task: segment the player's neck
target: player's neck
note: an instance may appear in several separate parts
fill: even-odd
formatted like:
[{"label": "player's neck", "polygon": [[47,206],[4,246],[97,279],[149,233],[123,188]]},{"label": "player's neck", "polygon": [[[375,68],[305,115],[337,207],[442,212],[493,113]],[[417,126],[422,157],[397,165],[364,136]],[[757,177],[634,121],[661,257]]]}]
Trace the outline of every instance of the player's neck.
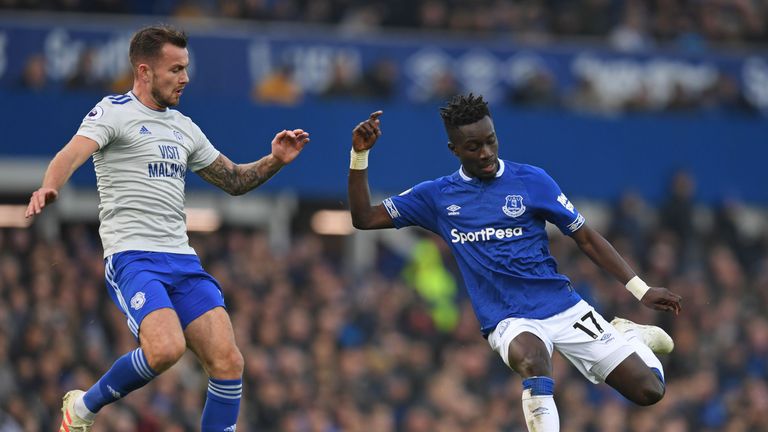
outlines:
[{"label": "player's neck", "polygon": [[158,111],[165,111],[167,107],[160,106],[156,100],[152,96],[150,90],[140,85],[135,83],[133,88],[131,91],[136,98],[145,106],[153,110]]}]

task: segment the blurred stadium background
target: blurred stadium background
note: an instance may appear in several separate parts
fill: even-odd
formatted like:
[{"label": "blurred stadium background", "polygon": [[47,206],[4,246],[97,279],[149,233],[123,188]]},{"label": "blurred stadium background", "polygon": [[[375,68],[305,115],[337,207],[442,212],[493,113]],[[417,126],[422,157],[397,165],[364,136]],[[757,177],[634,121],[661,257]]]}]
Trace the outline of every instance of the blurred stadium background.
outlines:
[{"label": "blurred stadium background", "polygon": [[[545,167],[597,229],[604,233],[649,283],[668,287],[684,296],[684,312],[675,318],[647,310],[579,253],[572,242],[553,231],[552,248],[563,271],[608,320],[617,315],[666,328],[677,342],[673,355],[663,359],[668,379],[668,396],[657,406],[637,410],[605,385],[593,386],[556,356],[556,394],[563,432],[768,431],[768,236],[767,217],[768,2],[761,0],[368,0],[0,0],[0,349],[0,432],[51,431],[58,427],[60,398],[67,389],[87,387],[134,343],[121,314],[105,294],[93,167],[82,167],[62,194],[59,202],[31,225],[22,216],[24,203],[39,184],[47,162],[73,134],[82,118],[104,94],[126,92],[132,84],[126,50],[132,32],[141,25],[170,21],[191,33],[192,81],[178,108],[197,122],[219,149],[239,163],[267,154],[275,131],[299,127],[311,131],[312,141],[299,158],[258,191],[233,199],[191,175],[187,178],[190,238],[206,268],[222,283],[246,364],[244,397],[238,431],[333,432],[523,431],[519,378],[508,371],[481,338],[454,263],[444,243],[421,231],[354,233],[344,209],[351,128],[375,109],[382,108],[384,135],[372,155],[370,173],[373,195],[382,198],[459,167],[447,150],[437,107],[454,92],[475,91],[490,100],[501,144],[501,157]],[[103,410],[94,431],[197,431],[207,381],[193,358],[189,356],[146,388]]]}]

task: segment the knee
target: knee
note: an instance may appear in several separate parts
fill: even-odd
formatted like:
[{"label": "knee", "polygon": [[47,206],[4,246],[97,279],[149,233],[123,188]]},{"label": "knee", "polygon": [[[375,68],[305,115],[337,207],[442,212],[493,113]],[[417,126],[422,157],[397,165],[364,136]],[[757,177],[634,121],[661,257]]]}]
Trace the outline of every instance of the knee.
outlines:
[{"label": "knee", "polygon": [[535,376],[549,376],[551,370],[549,357],[546,355],[541,355],[538,353],[533,353],[520,358],[513,367],[523,378]]},{"label": "knee", "polygon": [[645,380],[639,388],[639,392],[632,401],[641,406],[649,406],[655,404],[661,400],[665,393],[665,387],[654,375],[653,379]]},{"label": "knee", "polygon": [[242,376],[244,368],[244,359],[239,349],[234,345],[218,355],[213,356],[213,358],[207,362],[206,369],[211,377],[222,379],[237,379]]},{"label": "knee", "polygon": [[150,367],[157,373],[161,373],[168,369],[172,366],[182,357],[186,350],[186,344],[183,337],[171,337],[160,343],[148,344],[142,347]]}]

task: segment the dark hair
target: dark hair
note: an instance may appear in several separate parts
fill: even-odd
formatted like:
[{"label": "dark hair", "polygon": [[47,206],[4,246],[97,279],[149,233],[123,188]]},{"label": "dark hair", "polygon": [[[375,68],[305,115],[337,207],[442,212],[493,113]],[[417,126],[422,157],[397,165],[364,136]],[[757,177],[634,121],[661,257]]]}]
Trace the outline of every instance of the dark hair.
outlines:
[{"label": "dark hair", "polygon": [[487,102],[483,100],[482,96],[475,96],[471,93],[468,95],[459,95],[455,96],[448,102],[446,106],[440,108],[440,114],[443,120],[446,129],[455,129],[461,126],[474,123],[487,116],[491,117]]},{"label": "dark hair", "polygon": [[157,25],[143,28],[137,31],[132,38],[129,51],[129,57],[131,64],[135,67],[139,64],[141,60],[152,59],[158,57],[164,44],[168,43],[181,48],[186,48],[188,39],[186,33],[176,29],[168,25]]}]

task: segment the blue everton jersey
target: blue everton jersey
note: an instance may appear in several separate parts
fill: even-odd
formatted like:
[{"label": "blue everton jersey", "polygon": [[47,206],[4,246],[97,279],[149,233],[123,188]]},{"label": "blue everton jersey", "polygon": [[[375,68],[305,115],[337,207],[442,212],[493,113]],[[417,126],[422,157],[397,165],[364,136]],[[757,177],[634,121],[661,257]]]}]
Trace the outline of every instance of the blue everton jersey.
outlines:
[{"label": "blue everton jersey", "polygon": [[571,287],[568,278],[558,273],[556,261],[550,254],[545,225],[547,220],[569,236],[584,224],[584,218],[569,201],[552,178],[543,170],[537,167],[500,160],[496,179],[483,181],[467,176],[461,168],[454,174],[422,183],[399,195],[386,199],[383,203],[397,228],[416,225],[427,229],[439,235],[450,245],[457,260],[482,331],[486,335],[502,320],[509,317],[543,319],[563,311],[580,301],[580,297]]}]

